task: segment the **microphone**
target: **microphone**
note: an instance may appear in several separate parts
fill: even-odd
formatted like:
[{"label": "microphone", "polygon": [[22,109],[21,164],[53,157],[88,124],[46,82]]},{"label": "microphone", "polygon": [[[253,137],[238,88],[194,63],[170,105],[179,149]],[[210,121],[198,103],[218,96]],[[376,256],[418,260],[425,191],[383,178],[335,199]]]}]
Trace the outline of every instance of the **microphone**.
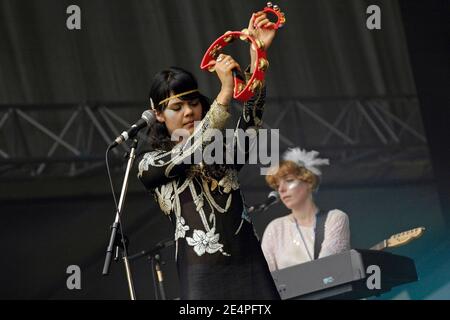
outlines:
[{"label": "microphone", "polygon": [[279,202],[280,198],[279,193],[276,191],[271,191],[268,196],[265,202],[251,207],[248,209],[248,213],[256,212],[265,211],[271,206],[278,202]]},{"label": "microphone", "polygon": [[148,110],[147,110],[142,113],[141,119],[139,119],[136,123],[132,125],[130,129],[127,131],[122,132],[110,145],[109,148],[113,148],[118,145],[126,141],[131,138],[132,138],[143,128],[152,125],[155,121],[155,117],[154,113]]},{"label": "microphone", "polygon": [[159,253],[161,250],[171,246],[175,244],[175,240],[165,240],[167,241],[162,241],[156,244],[154,248],[151,249],[146,251],[142,251],[134,255],[128,257],[129,262],[130,261],[134,260],[143,256],[154,256],[154,255]]}]

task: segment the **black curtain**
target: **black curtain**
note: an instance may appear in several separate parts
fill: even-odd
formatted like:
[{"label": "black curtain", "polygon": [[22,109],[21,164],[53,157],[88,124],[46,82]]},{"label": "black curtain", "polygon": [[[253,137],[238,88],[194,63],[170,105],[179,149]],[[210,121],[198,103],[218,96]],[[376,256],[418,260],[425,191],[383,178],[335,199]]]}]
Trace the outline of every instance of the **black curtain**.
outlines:
[{"label": "black curtain", "polygon": [[[198,68],[204,52],[213,41],[227,30],[240,30],[245,27],[252,12],[263,7],[267,1],[247,0],[212,0],[86,1],[47,0],[31,1],[0,0],[0,108],[12,105],[99,102],[145,102],[150,82],[156,72],[173,64],[192,70],[197,75],[202,90],[211,97],[217,92],[218,82],[214,76]],[[287,24],[278,34],[269,55],[270,67],[267,79],[270,98],[345,97],[412,95],[416,93],[402,21],[402,14],[398,1],[331,0],[284,0],[278,4],[286,12]],[[92,183],[75,198],[70,196],[70,185],[80,181],[36,181],[32,184],[23,183],[23,193],[28,202],[18,200],[0,203],[3,231],[0,235],[5,259],[1,267],[0,298],[128,298],[123,268],[114,264],[111,277],[102,278],[100,274],[114,211],[110,195],[83,196],[91,187],[109,192],[105,176],[100,179],[92,178]],[[127,230],[134,250],[149,248],[159,241],[171,235],[169,225],[150,198],[143,192],[128,196],[126,211]],[[404,217],[395,227],[416,226],[419,220],[408,221],[410,206],[415,208],[419,202],[428,209],[435,200],[429,190],[423,200],[420,189],[415,197],[404,196],[397,204]],[[152,298],[152,282],[147,261],[142,260],[136,268],[140,298]],[[83,291],[70,293],[66,287],[66,266],[79,263],[84,273]],[[366,29],[366,8],[373,3],[379,5],[382,13],[382,30]],[[357,199],[352,189],[343,196],[330,197],[330,203],[337,203],[351,212],[352,204],[370,207],[368,201]],[[67,30],[66,25],[66,8],[73,3],[81,8],[81,30]],[[395,229],[388,211],[382,216],[354,216],[352,230],[360,231],[358,219],[366,223],[374,219]],[[36,189],[66,188],[63,198],[32,199]],[[247,46],[243,43],[231,49],[243,66],[246,62]],[[437,209],[433,207],[433,213],[423,218],[434,225],[442,225]],[[171,276],[167,295],[172,298],[177,295],[176,280]],[[173,262],[173,252],[168,251],[166,259]],[[382,236],[374,236],[365,242],[374,242]],[[172,275],[176,275],[173,265],[169,265]],[[378,202],[383,195],[372,198]],[[62,121],[55,116],[54,121]]]},{"label": "black curtain", "polygon": [[450,228],[450,144],[447,137],[450,137],[450,98],[448,89],[450,88],[450,25],[448,17],[450,6],[449,2],[441,0],[429,3],[427,10],[423,10],[422,4],[417,1],[405,1],[401,1],[402,15],[406,32],[412,67],[421,108],[422,117],[429,144],[429,148],[442,209],[448,228]]},{"label": "black curtain", "polygon": [[[218,80],[198,68],[204,52],[213,41],[227,30],[240,30],[246,26],[251,13],[264,7],[266,1],[254,0],[241,1],[237,0],[210,1],[206,0],[179,1],[175,0],[127,1],[69,1],[51,0],[29,1],[1,0],[0,5],[0,36],[2,43],[0,50],[0,104],[49,103],[77,103],[87,101],[145,101],[151,79],[156,72],[171,65],[177,65],[192,70],[199,78],[201,86],[208,95],[216,94]],[[414,94],[414,90],[398,5],[397,1],[325,0],[281,1],[280,6],[286,14],[287,24],[279,33],[269,56],[271,65],[268,77],[270,97],[390,95]],[[382,11],[382,30],[368,30],[366,26],[366,8],[371,4],[378,4]],[[68,30],[66,26],[66,8],[73,3],[81,8],[81,30]],[[246,44],[234,45],[231,52],[245,65],[247,54]]]}]

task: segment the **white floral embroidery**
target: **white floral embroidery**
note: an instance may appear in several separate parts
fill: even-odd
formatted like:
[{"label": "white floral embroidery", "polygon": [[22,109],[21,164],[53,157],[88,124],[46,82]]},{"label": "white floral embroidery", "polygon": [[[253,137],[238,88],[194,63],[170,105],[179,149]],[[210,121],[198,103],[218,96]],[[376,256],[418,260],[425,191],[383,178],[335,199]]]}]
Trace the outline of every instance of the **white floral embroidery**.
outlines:
[{"label": "white floral embroidery", "polygon": [[225,193],[230,193],[231,190],[236,190],[239,188],[239,184],[236,170],[228,170],[226,174],[219,182],[219,186],[223,187],[222,188]]},{"label": "white floral embroidery", "polygon": [[195,251],[198,256],[202,256],[205,252],[211,254],[215,253],[220,250],[224,246],[222,244],[218,243],[220,236],[219,234],[214,234],[216,228],[212,228],[211,230],[206,233],[201,230],[194,230],[193,237],[186,237],[188,245],[193,246]]},{"label": "white floral embroidery", "polygon": [[[154,165],[155,163],[155,157],[156,159],[158,155],[161,154],[161,151],[153,151],[145,154],[140,162],[138,167],[139,171],[138,176],[141,177],[143,172],[149,170],[149,165]],[[162,160],[158,161],[161,162],[161,161]]]},{"label": "white floral embroidery", "polygon": [[[183,238],[199,257],[206,253],[213,254],[219,252],[223,255],[230,256],[224,249],[224,245],[219,243],[220,233],[216,233],[216,214],[222,214],[227,212],[231,205],[233,197],[232,191],[240,189],[236,170],[229,169],[220,181],[213,181],[196,175],[192,177],[187,176],[185,181],[176,180],[177,173],[171,173],[174,168],[201,148],[205,148],[215,135],[215,131],[224,129],[226,120],[231,116],[225,108],[214,101],[208,113],[197,127],[194,132],[187,140],[168,151],[158,150],[146,153],[139,165],[139,177],[146,181],[146,171],[162,170],[166,178],[173,182],[153,188],[157,202],[165,215],[173,214],[176,220],[175,227],[176,251],[174,255],[178,256],[178,239]],[[246,134],[256,137],[258,128],[262,122],[259,116],[262,111],[264,94],[260,91],[255,101],[244,105],[243,120],[247,127],[253,119],[254,124],[248,128]],[[182,217],[182,204],[179,196],[188,187],[202,224],[193,229],[188,225],[189,221]],[[227,200],[224,207],[216,202],[217,200],[211,193],[216,191],[227,194]],[[237,136],[235,134],[235,139],[226,147],[232,152]],[[153,179],[152,172],[148,172],[149,179]],[[197,183],[202,191],[195,191]],[[244,147],[241,152],[247,152]],[[237,128],[241,127],[238,121]]]},{"label": "white floral embroidery", "polygon": [[162,211],[167,215],[170,215],[173,205],[174,194],[173,193],[173,188],[172,183],[169,183],[161,186],[159,192],[158,188],[155,188],[155,192],[158,198],[158,202]]},{"label": "white floral embroidery", "polygon": [[184,238],[186,233],[190,228],[189,226],[185,225],[185,220],[183,217],[179,217],[177,220],[176,224],[175,237],[175,241],[176,241],[180,238]]},{"label": "white floral embroidery", "polygon": [[200,211],[201,207],[202,209],[204,205],[204,201],[203,196],[204,195],[200,194],[198,196],[194,198],[194,203],[196,206],[196,210],[197,212]]}]

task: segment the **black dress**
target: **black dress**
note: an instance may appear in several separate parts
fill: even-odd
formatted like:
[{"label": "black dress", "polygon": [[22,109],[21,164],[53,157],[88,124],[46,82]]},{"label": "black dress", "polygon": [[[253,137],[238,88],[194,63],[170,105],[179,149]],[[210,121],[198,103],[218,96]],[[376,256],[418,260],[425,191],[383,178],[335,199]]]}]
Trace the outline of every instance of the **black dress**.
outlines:
[{"label": "black dress", "polygon": [[[210,145],[213,139],[210,129],[223,129],[229,114],[225,108],[214,101],[209,111],[186,143],[167,152],[160,150],[145,153],[139,164],[139,177],[146,189],[152,192],[161,209],[171,220],[175,230],[176,256],[182,299],[280,299],[270,273],[252,224],[244,208],[243,199],[237,178],[238,172],[242,165],[231,164],[192,165],[195,153]],[[237,127],[243,130],[251,128],[257,129],[261,123],[261,119],[265,98],[265,87],[244,105]],[[232,145],[235,162],[239,153],[249,155],[249,143],[239,148],[236,135]]]}]

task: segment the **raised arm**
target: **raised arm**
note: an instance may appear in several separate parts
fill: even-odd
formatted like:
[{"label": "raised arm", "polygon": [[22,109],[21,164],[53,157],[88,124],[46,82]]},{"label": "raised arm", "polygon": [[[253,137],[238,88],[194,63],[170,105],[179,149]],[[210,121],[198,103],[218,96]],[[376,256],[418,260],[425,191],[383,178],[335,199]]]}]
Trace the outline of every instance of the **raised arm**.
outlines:
[{"label": "raised arm", "polygon": [[201,122],[197,126],[192,135],[184,142],[176,146],[170,151],[157,150],[145,153],[139,163],[139,171],[138,176],[147,189],[152,189],[168,182],[177,176],[184,175],[191,165],[195,164],[195,154],[197,150],[201,149],[206,145],[211,142],[210,137],[208,134],[209,129],[222,129],[230,115],[228,111],[228,106],[220,104],[215,100],[212,104],[210,109]]}]

